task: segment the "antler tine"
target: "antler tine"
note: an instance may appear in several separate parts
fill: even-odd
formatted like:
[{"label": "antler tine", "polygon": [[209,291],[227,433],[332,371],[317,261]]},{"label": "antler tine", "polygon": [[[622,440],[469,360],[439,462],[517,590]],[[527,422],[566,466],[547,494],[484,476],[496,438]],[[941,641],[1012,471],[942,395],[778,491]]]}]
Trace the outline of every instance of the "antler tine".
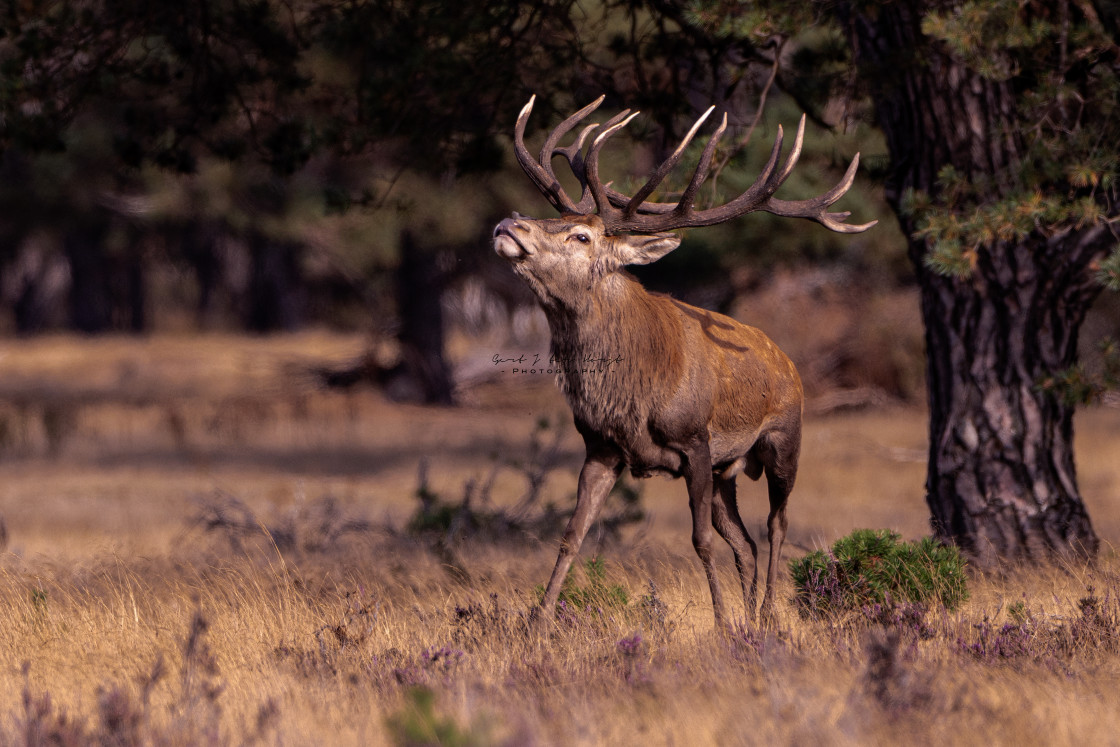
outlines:
[{"label": "antler tine", "polygon": [[599,107],[605,99],[605,94],[601,96],[566,119],[551,132],[542,147],[541,156],[542,165],[546,165],[546,159],[550,158],[557,150],[556,146],[560,139],[576,125]]},{"label": "antler tine", "polygon": [[643,203],[638,209],[639,215],[633,217],[621,230],[652,232],[685,227],[697,227],[724,222],[747,213],[761,210],[786,217],[801,217],[816,221],[831,230],[842,233],[859,233],[876,225],[877,221],[856,225],[842,222],[851,214],[846,212],[829,213],[825,210],[846,193],[853,184],[859,161],[857,154],[839,183],[823,195],[809,200],[787,201],[774,198],[773,194],[788,178],[799,160],[803,146],[806,117],[802,116],[793,145],[781,168],[776,170],[784,140],[783,129],[780,125],[768,160],[754,183],[736,198],[721,206],[693,213],[692,204],[696,193],[706,178],[710,160],[715,148],[714,141],[722,134],[723,126],[712,136],[690,184],[678,203]]},{"label": "antler tine", "polygon": [[590,124],[583,129],[575,142],[565,148],[555,147],[552,152],[553,155],[563,155],[567,160],[571,169],[581,186],[582,193],[579,203],[575,205],[573,212],[580,214],[588,213],[594,206],[592,195],[588,188],[582,151],[587,136],[600,126],[596,124]]},{"label": "antler tine", "polygon": [[600,126],[597,123],[586,126],[572,144],[566,147],[554,147],[552,150],[552,155],[562,155],[566,158],[578,177],[583,180],[582,167],[583,160],[582,155],[582,150],[587,137],[592,132]]},{"label": "antler tine", "polygon": [[674,151],[650,176],[645,185],[641,188],[627,201],[623,214],[623,219],[628,220],[638,211],[644,201],[659,185],[673,168],[677,164],[699,129],[715,108],[711,106],[699,117]]},{"label": "antler tine", "polygon": [[601,218],[611,229],[623,227],[617,210],[611,203],[609,195],[612,191],[600,181],[598,167],[599,154],[606,140],[628,124],[639,112],[631,112],[627,108],[604,124],[602,131],[596,136],[588,150],[584,166],[587,187],[590,191]]},{"label": "antler tine", "polygon": [[[694,227],[719,223],[757,209],[757,205],[776,189],[787,176],[792,165],[788,160],[781,173],[773,174],[780,157],[784,138],[783,129],[780,125],[768,160],[754,183],[741,195],[725,205],[696,213],[691,213],[691,205],[699,188],[706,179],[710,160],[726,123],[726,114],[724,121],[709,141],[696,172],[679,203],[662,203],[644,202],[638,212],[650,216],[661,216],[676,215],[673,219],[666,217],[659,221],[647,219],[643,221],[643,230],[668,230],[681,227]],[[681,206],[686,196],[689,200],[683,210]],[[797,155],[798,147],[791,155]]]},{"label": "antler tine", "polygon": [[[580,202],[576,205],[575,214],[587,214],[595,208],[593,193],[589,188],[586,172],[586,162],[583,155],[583,146],[588,135],[600,127],[597,123],[585,128],[574,143],[566,148],[557,148],[556,153],[563,155],[567,158],[572,171],[581,185],[582,191]],[[613,118],[606,123],[608,127],[616,120]],[[607,186],[609,192],[609,182]]]},{"label": "antler tine", "polygon": [[575,143],[567,148],[558,148],[557,144],[573,127],[601,105],[606,96],[602,96],[566,119],[550,133],[543,146],[538,160],[533,158],[524,143],[525,128],[535,100],[534,94],[521,111],[516,124],[514,144],[515,154],[522,168],[547,199],[561,212],[579,212],[581,205],[585,210],[591,206],[585,194],[578,205],[565,193],[551,166],[552,157],[557,154],[564,155],[572,166],[577,176],[581,176],[578,166],[574,161],[587,136],[598,125],[591,125],[585,128]]},{"label": "antler tine", "polygon": [[725,205],[698,213],[685,215],[688,226],[702,226],[726,221],[749,212],[761,210],[785,217],[801,217],[816,221],[832,231],[843,233],[856,233],[864,231],[876,225],[877,221],[857,225],[843,223],[851,212],[830,213],[825,210],[843,196],[853,185],[859,162],[858,152],[840,182],[823,195],[807,200],[787,201],[774,198],[773,193],[785,182],[798,162],[802,150],[806,117],[802,115],[793,146],[781,169],[775,173],[771,173],[780,153],[783,137],[780,124],[770,159],[755,183],[741,195]]},{"label": "antler tine", "polygon": [[800,139],[795,141],[795,146],[781,171],[775,172],[784,141],[784,128],[779,124],[770,155],[765,165],[753,184],[738,197],[722,206],[697,213],[697,218],[704,216],[712,221],[709,223],[700,223],[696,225],[705,225],[722,222],[757,209],[759,204],[767,199],[787,177],[800,153]]},{"label": "antler tine", "polygon": [[853,184],[858,167],[860,157],[857,152],[843,178],[828,192],[816,198],[799,201],[787,201],[772,198],[762,209],[782,217],[805,217],[820,223],[832,231],[849,234],[865,231],[877,224],[877,220],[862,224],[849,224],[842,222],[850,216],[850,211],[832,213],[824,211],[843,196]]},{"label": "antler tine", "polygon": [[678,204],[678,210],[683,213],[690,211],[694,203],[696,195],[700,187],[707,178],[713,156],[719,141],[727,129],[727,115],[725,111],[720,125],[710,138],[706,145],[696,169]]},{"label": "antler tine", "polygon": [[[609,231],[652,233],[680,228],[704,226],[724,222],[747,213],[761,210],[785,217],[801,217],[816,221],[830,230],[842,233],[859,233],[876,225],[877,221],[857,225],[844,223],[851,213],[826,211],[829,207],[847,193],[854,181],[860,155],[854,157],[843,178],[825,194],[807,200],[787,201],[774,198],[773,194],[788,178],[799,160],[803,146],[806,117],[802,115],[791,151],[778,170],[784,137],[780,124],[768,160],[754,183],[737,197],[724,205],[701,211],[693,211],[696,196],[708,175],[715,150],[727,127],[727,114],[706,145],[693,176],[677,203],[650,202],[646,200],[676,165],[702,125],[714,109],[710,108],[697,120],[671,155],[653,171],[645,184],[632,197],[621,193],[601,181],[599,175],[599,156],[607,140],[630,122],[638,114],[625,110],[611,118],[600,128],[595,124],[587,125],[571,145],[561,148],[558,143],[574,126],[602,104],[603,96],[564,120],[547,138],[538,159],[532,158],[524,144],[526,124],[535,101],[534,95],[520,112],[515,129],[514,148],[519,163],[543,195],[562,213],[588,214],[596,208]],[[556,154],[566,158],[582,187],[581,200],[576,204],[564,191],[550,165]],[[583,149],[587,138],[599,128],[584,156]]]},{"label": "antler tine", "polygon": [[572,210],[575,206],[565,193],[550,168],[546,169],[530,154],[524,143],[524,136],[527,122],[535,101],[535,95],[532,95],[519,114],[515,127],[514,148],[516,158],[526,174],[538,189],[549,201],[555,208],[563,212]]},{"label": "antler tine", "polygon": [[[803,113],[799,123],[793,146],[781,171],[776,175],[775,180],[774,187],[771,193],[774,191],[788,178],[800,157],[803,144],[806,117]],[[779,124],[779,136],[781,132],[781,127]]]}]

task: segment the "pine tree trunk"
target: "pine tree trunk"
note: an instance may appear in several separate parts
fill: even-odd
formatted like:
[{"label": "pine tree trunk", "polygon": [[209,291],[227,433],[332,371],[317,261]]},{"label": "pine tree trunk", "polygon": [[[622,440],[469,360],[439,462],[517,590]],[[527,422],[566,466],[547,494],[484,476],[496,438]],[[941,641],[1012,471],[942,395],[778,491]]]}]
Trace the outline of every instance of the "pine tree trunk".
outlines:
[{"label": "pine tree trunk", "polygon": [[922,312],[926,330],[930,416],[930,442],[927,495],[935,535],[955,543],[983,565],[990,565],[997,559],[1042,560],[1050,556],[1095,554],[1098,542],[1078,490],[1073,455],[1073,406],[1039,385],[1046,378],[1076,362],[1078,328],[1099,287],[1091,282],[1070,282],[1041,260],[1047,253],[1059,258],[1072,250],[1062,242],[1050,249],[1040,236],[1026,242],[985,252],[971,278],[964,280],[943,277],[927,269],[921,270]]},{"label": "pine tree trunk", "polygon": [[[1078,330],[1100,286],[1092,279],[1091,260],[1102,255],[1109,245],[1101,227],[1050,236],[1035,232],[1020,242],[983,247],[968,278],[945,277],[926,266],[929,249],[924,239],[911,237],[909,251],[918,275],[927,343],[930,426],[927,496],[935,535],[958,544],[979,563],[1095,553],[1099,544],[1078,491],[1073,456],[1073,407],[1038,385],[1046,378],[1076,363]],[[841,5],[840,17],[849,32],[857,63],[872,87],[878,121],[886,134],[892,167],[886,190],[907,235],[914,236],[914,217],[899,209],[908,189],[938,195],[938,172],[948,164],[965,177],[996,177],[1013,172],[1023,151],[1014,95],[1007,84],[978,76],[921,33],[921,18],[935,2]]]}]

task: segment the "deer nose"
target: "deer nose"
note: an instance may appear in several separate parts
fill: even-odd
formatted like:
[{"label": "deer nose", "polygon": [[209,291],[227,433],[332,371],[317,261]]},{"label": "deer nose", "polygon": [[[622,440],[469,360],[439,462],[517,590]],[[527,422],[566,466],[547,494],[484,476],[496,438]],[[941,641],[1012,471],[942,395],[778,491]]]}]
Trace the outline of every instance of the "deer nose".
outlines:
[{"label": "deer nose", "polygon": [[515,229],[525,230],[525,226],[519,221],[524,217],[515,212],[511,218],[504,219],[494,228],[494,237],[504,234],[512,235],[512,230]]}]

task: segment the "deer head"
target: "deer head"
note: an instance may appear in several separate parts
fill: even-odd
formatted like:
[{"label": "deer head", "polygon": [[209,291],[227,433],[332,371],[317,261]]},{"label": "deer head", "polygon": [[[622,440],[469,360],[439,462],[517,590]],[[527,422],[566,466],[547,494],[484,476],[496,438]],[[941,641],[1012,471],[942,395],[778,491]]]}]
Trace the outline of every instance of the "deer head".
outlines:
[{"label": "deer head", "polygon": [[[731,202],[704,210],[695,209],[695,198],[708,175],[715,150],[727,127],[727,115],[709,139],[690,182],[676,203],[651,202],[648,198],[680,160],[688,146],[715,107],[709,108],[695,123],[678,146],[631,197],[621,193],[599,179],[599,155],[607,140],[632,120],[638,112],[622,111],[602,125],[588,124],[571,145],[560,147],[560,140],[603,103],[603,96],[571,116],[550,132],[536,160],[524,145],[524,132],[536,97],[522,109],[515,128],[515,155],[526,174],[563,217],[556,219],[533,219],[515,214],[495,227],[495,252],[511,261],[546,306],[582,298],[598,282],[623,266],[653,262],[679,246],[680,239],[662,232],[675,229],[713,225],[759,210],[783,216],[808,218],[840,233],[857,233],[874,226],[876,221],[856,226],[843,222],[851,213],[826,211],[851,188],[859,162],[858,153],[837,186],[817,198],[798,201],[781,200],[772,196],[791,173],[800,156],[806,118],[801,119],[792,150],[778,169],[784,135],[780,125],[768,162],[754,184]],[[583,191],[577,202],[566,194],[551,166],[556,155],[566,158]],[[596,130],[600,130],[585,149],[588,139]]]},{"label": "deer head", "polygon": [[576,215],[555,219],[530,219],[516,214],[504,220],[495,229],[495,251],[512,262],[515,271],[525,279],[546,308],[561,306],[572,308],[587,300],[589,291],[615,271],[625,266],[651,263],[679,246],[680,237],[665,234],[643,235],[613,235],[609,233],[603,220],[597,215]]}]

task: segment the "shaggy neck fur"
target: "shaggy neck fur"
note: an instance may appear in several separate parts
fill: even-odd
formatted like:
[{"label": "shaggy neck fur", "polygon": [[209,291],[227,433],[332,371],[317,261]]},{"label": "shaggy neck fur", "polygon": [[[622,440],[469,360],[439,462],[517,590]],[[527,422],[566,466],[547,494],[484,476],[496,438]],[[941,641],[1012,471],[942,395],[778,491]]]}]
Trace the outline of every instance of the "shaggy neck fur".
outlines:
[{"label": "shaggy neck fur", "polygon": [[597,287],[569,303],[544,305],[551,332],[553,360],[561,369],[558,380],[575,414],[587,424],[612,430],[623,427],[632,420],[644,421],[649,412],[660,405],[658,393],[675,389],[664,385],[680,380],[684,372],[679,347],[669,343],[680,338],[681,324],[668,298],[649,294],[635,280],[621,273],[612,273],[596,282]]}]

